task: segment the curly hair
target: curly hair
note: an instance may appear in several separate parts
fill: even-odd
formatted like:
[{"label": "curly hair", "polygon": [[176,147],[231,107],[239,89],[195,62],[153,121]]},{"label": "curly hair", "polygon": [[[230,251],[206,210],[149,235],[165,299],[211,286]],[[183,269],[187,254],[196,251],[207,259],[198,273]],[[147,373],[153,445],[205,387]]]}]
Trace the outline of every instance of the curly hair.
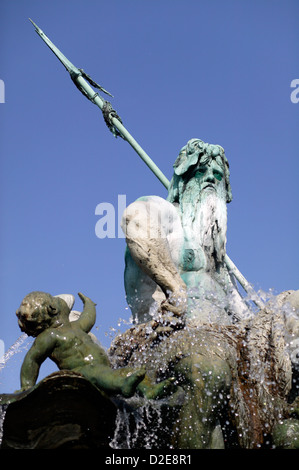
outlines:
[{"label": "curly hair", "polygon": [[66,303],[61,299],[53,297],[51,294],[39,291],[34,291],[27,295],[23,300],[19,308],[16,312],[18,319],[18,323],[22,331],[26,333],[29,336],[37,336],[42,331],[50,326],[54,316],[61,312],[61,310],[67,307]]},{"label": "curly hair", "polygon": [[214,159],[223,169],[226,188],[226,202],[229,203],[232,199],[232,194],[229,177],[230,177],[229,164],[224,152],[224,149],[220,146],[206,143],[199,139],[191,139],[181,150],[178,157],[173,165],[174,169],[174,173],[169,188],[167,200],[173,203],[179,202],[179,195],[189,174],[189,170],[199,163],[205,164]]}]

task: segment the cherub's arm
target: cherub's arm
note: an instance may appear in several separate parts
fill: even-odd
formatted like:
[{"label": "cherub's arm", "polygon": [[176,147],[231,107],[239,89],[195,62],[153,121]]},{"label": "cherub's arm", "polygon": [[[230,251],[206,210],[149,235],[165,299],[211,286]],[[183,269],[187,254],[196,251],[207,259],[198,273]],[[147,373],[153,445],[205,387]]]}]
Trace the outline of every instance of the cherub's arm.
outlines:
[{"label": "cherub's arm", "polygon": [[35,385],[36,381],[38,377],[39,371],[41,365],[54,349],[56,341],[55,335],[51,335],[49,331],[44,331],[36,338],[32,346],[25,356],[21,369],[21,390],[25,390]]},{"label": "cherub's arm", "polygon": [[96,320],[96,311],[95,307],[96,305],[92,300],[81,293],[77,293],[83,302],[84,306],[83,312],[82,313],[77,321],[77,322],[84,331],[88,333],[94,325]]}]

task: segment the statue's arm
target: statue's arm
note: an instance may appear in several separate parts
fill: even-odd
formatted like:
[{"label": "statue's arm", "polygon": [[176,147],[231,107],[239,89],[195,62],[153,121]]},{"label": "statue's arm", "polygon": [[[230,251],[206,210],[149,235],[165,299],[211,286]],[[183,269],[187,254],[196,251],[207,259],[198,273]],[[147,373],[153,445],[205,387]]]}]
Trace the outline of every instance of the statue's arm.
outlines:
[{"label": "statue's arm", "polygon": [[96,304],[89,298],[83,294],[82,293],[78,293],[78,294],[82,301],[84,305],[84,308],[82,313],[77,321],[76,321],[82,330],[88,333],[94,325],[96,320]]},{"label": "statue's arm", "polygon": [[155,283],[159,285],[167,298],[185,299],[186,286],[180,275],[176,266],[173,260],[168,241],[168,234],[172,229],[173,220],[176,216],[175,209],[167,202],[160,198],[150,199],[146,200],[139,200],[130,205],[126,210],[122,219],[122,227],[126,237],[126,241],[132,257],[135,262]]},{"label": "statue's arm", "polygon": [[51,335],[48,329],[39,335],[35,340],[32,346],[25,356],[21,369],[21,389],[25,390],[35,385],[37,380],[41,364],[45,361],[46,358],[50,355],[54,348],[56,343],[56,335]]}]

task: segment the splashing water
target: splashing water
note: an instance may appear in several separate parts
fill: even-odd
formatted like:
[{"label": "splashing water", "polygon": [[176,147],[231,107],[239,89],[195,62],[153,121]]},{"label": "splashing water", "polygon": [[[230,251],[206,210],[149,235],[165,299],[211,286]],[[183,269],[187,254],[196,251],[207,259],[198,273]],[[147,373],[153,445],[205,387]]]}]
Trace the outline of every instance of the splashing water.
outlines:
[{"label": "splashing water", "polygon": [[2,357],[0,360],[0,371],[6,366],[8,361],[16,354],[24,350],[25,349],[27,350],[31,345],[32,341],[28,343],[27,342],[28,337],[27,334],[23,333],[8,350]]},{"label": "splashing water", "polygon": [[[152,449],[158,448],[161,440],[161,428],[163,419],[162,412],[163,400],[157,401],[149,400],[140,397],[137,399],[134,397],[126,400],[125,401],[127,405],[132,406],[132,408],[118,408],[115,425],[115,434],[109,446],[115,449],[135,449],[137,448]],[[171,432],[168,430],[163,430],[167,432]]]},{"label": "splashing water", "polygon": [[14,393],[20,386],[20,371],[23,359],[27,351],[31,346],[34,340],[32,337],[28,337],[24,332],[15,342],[5,353],[0,360],[0,393]]},{"label": "splashing water", "polygon": [[4,423],[6,412],[8,405],[0,405],[0,446],[1,446],[3,434],[3,429]]},{"label": "splashing water", "polygon": [[[150,449],[159,448],[161,432],[168,432],[164,429],[163,412],[163,399],[155,401],[139,397],[134,397],[124,400],[127,406],[118,409],[115,425],[115,432],[109,447],[116,449],[130,449],[139,448]],[[180,358],[180,345],[177,340],[176,333],[169,340],[165,349],[159,350],[159,354],[155,355],[154,349],[141,352],[136,364],[142,366],[146,363],[156,371],[160,371],[162,376],[169,367],[169,357]],[[258,294],[264,304],[271,303],[271,308],[276,316],[283,315],[287,321],[294,318],[299,323],[298,312],[294,312],[293,308],[287,304],[282,306],[276,303],[276,296],[273,291],[265,292],[258,290]],[[32,343],[26,334],[22,334],[8,350],[0,360],[0,372],[9,365],[12,358],[29,349]],[[192,328],[186,325],[188,345],[195,350],[203,348],[207,351],[214,348],[221,350],[220,340],[216,335],[214,344],[205,344],[206,339],[200,333],[200,329]],[[292,335],[287,337],[286,346],[287,353],[294,359],[293,363],[299,364],[299,334],[296,338]],[[220,316],[226,304],[218,299],[214,293],[210,293],[207,299],[213,307],[217,306]],[[267,380],[264,369],[257,364],[252,372],[257,374],[255,378],[262,386]],[[0,405],[0,446],[3,433],[3,425],[6,411],[6,407]],[[277,323],[275,331],[278,339],[282,335],[287,335],[284,328],[284,324]],[[256,315],[258,310],[251,304],[247,315],[242,319],[247,320]],[[120,318],[117,325],[118,329],[124,326],[128,328],[133,324]],[[111,327],[111,338],[122,332]],[[150,312],[152,318],[156,318],[158,311],[154,309]],[[245,302],[252,303],[251,295],[243,298]],[[216,393],[216,390],[207,389],[206,394]],[[196,309],[197,295],[193,292]],[[161,355],[161,351],[167,353]]]},{"label": "splashing water", "polygon": [[[12,357],[21,352],[28,349],[31,345],[33,341],[28,341],[28,337],[24,332],[7,351],[0,359],[0,372],[2,372],[7,366]],[[5,418],[6,412],[8,405],[0,404],[0,447],[2,441],[3,433],[3,429]]]},{"label": "splashing water", "polygon": [[[149,369],[159,373],[163,376],[167,371],[172,358],[178,359],[184,355],[184,346],[182,340],[186,341],[185,350],[201,352],[207,355],[216,353],[222,358],[223,338],[221,332],[225,331],[228,344],[235,344],[234,330],[240,335],[252,327],[252,332],[243,336],[244,350],[248,355],[250,362],[250,378],[244,401],[247,397],[256,402],[255,406],[260,414],[259,418],[264,425],[264,436],[272,428],[274,421],[282,416],[281,411],[275,398],[270,394],[274,380],[280,378],[281,390],[289,391],[289,368],[288,361],[291,360],[292,366],[298,368],[297,377],[299,370],[299,312],[289,304],[283,294],[277,295],[272,289],[267,292],[260,290],[253,294],[249,293],[242,298],[248,307],[244,314],[239,317],[234,329],[219,329],[219,334],[215,328],[213,335],[206,335],[204,325],[199,321],[193,324],[192,317],[186,322],[184,337],[180,337],[180,332],[175,332],[169,336],[164,346],[160,345],[155,354],[155,348],[146,345],[132,353],[132,364],[142,367],[145,363]],[[157,447],[156,437],[160,435],[162,427],[155,424],[161,422],[162,416],[161,409],[157,409],[157,401],[154,408],[145,402],[142,406],[138,408],[138,415],[131,414],[126,410],[119,411],[116,422],[116,430],[111,446],[115,448],[133,448],[142,441],[142,448],[153,448]],[[238,382],[234,382],[233,396],[236,403],[241,403],[240,407],[231,408],[233,413],[242,426],[239,438],[247,445],[252,445],[250,438],[254,442],[251,432],[251,424],[243,412],[246,408],[237,386]],[[217,307],[217,315],[222,316],[227,307],[227,299],[220,300],[213,292],[205,297],[211,307]],[[195,309],[196,318],[200,320],[201,310],[201,298],[193,291],[194,303],[190,306]],[[275,372],[272,365],[265,362],[266,352],[273,354],[273,345],[267,342],[271,340],[275,346]],[[131,337],[127,335],[124,339],[122,352],[130,349]],[[293,388],[297,389],[291,392],[298,397],[299,391],[299,380],[293,377]],[[207,387],[206,395],[217,395],[219,390]],[[150,313],[152,318],[156,319],[160,316],[158,310],[152,309]],[[260,305],[267,307],[260,310],[255,301],[257,295],[260,300]],[[218,397],[219,403],[223,401],[223,396],[221,392]],[[272,445],[268,438],[263,445]],[[264,410],[261,403],[268,403]],[[233,372],[238,373],[237,365]],[[153,431],[152,422],[157,430]],[[143,330],[150,335],[151,331]],[[264,338],[264,344],[259,343]],[[208,385],[207,377],[204,382]],[[230,302],[235,302],[233,297]],[[229,421],[227,427],[229,433]],[[232,351],[235,358],[234,348]],[[211,319],[207,317],[206,322]]]},{"label": "splashing water", "polygon": [[112,326],[109,327],[109,332],[104,332],[105,337],[109,338],[111,342],[112,341],[119,335],[123,333],[126,330],[132,327],[133,325],[133,318],[131,317],[127,320],[123,318],[118,318],[117,324],[117,328],[116,328]]}]

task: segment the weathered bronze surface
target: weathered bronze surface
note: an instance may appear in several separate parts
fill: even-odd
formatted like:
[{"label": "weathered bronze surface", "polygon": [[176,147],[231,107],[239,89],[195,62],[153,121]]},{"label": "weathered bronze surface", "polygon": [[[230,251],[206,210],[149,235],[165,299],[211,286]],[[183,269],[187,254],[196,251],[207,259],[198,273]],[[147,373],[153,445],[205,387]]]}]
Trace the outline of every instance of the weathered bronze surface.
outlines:
[{"label": "weathered bronze surface", "polygon": [[0,395],[0,405],[6,408],[1,449],[88,449],[108,447],[114,433],[114,426],[117,409],[115,404],[97,388],[81,375],[68,371],[62,371],[52,374],[33,387],[24,392],[14,394]]},{"label": "weathered bronze surface", "polygon": [[[171,183],[126,130],[115,111],[87,83],[105,91],[66,58],[34,23],[37,32],[65,66],[79,90],[102,110],[110,131],[128,141],[168,190],[167,200],[154,196],[141,197],[126,209],[122,221],[127,243],[125,281],[127,299],[136,324],[112,343],[108,356],[88,334],[95,321],[95,303],[80,293],[85,309],[76,321],[69,321],[70,309],[64,299],[39,292],[32,293],[24,299],[17,313],[21,330],[37,338],[26,356],[21,371],[21,391],[12,395],[1,395],[0,402],[5,408],[2,448],[102,447],[112,443],[117,447],[168,447],[176,449],[227,448],[299,448],[298,366],[299,312],[299,291],[285,291],[266,304],[257,297],[248,283],[226,254],[227,205],[232,199],[228,162],[222,147],[191,138],[183,148],[174,164],[174,172]],[[62,370],[36,385],[40,365],[48,356]],[[123,429],[127,436],[124,444],[113,431],[125,425],[129,414],[131,422]],[[236,278],[250,297],[246,300],[239,294]],[[139,420],[145,406],[147,410],[146,426]],[[150,418],[149,408],[156,410],[156,418]],[[258,312],[252,309],[251,302],[258,306]]]}]

